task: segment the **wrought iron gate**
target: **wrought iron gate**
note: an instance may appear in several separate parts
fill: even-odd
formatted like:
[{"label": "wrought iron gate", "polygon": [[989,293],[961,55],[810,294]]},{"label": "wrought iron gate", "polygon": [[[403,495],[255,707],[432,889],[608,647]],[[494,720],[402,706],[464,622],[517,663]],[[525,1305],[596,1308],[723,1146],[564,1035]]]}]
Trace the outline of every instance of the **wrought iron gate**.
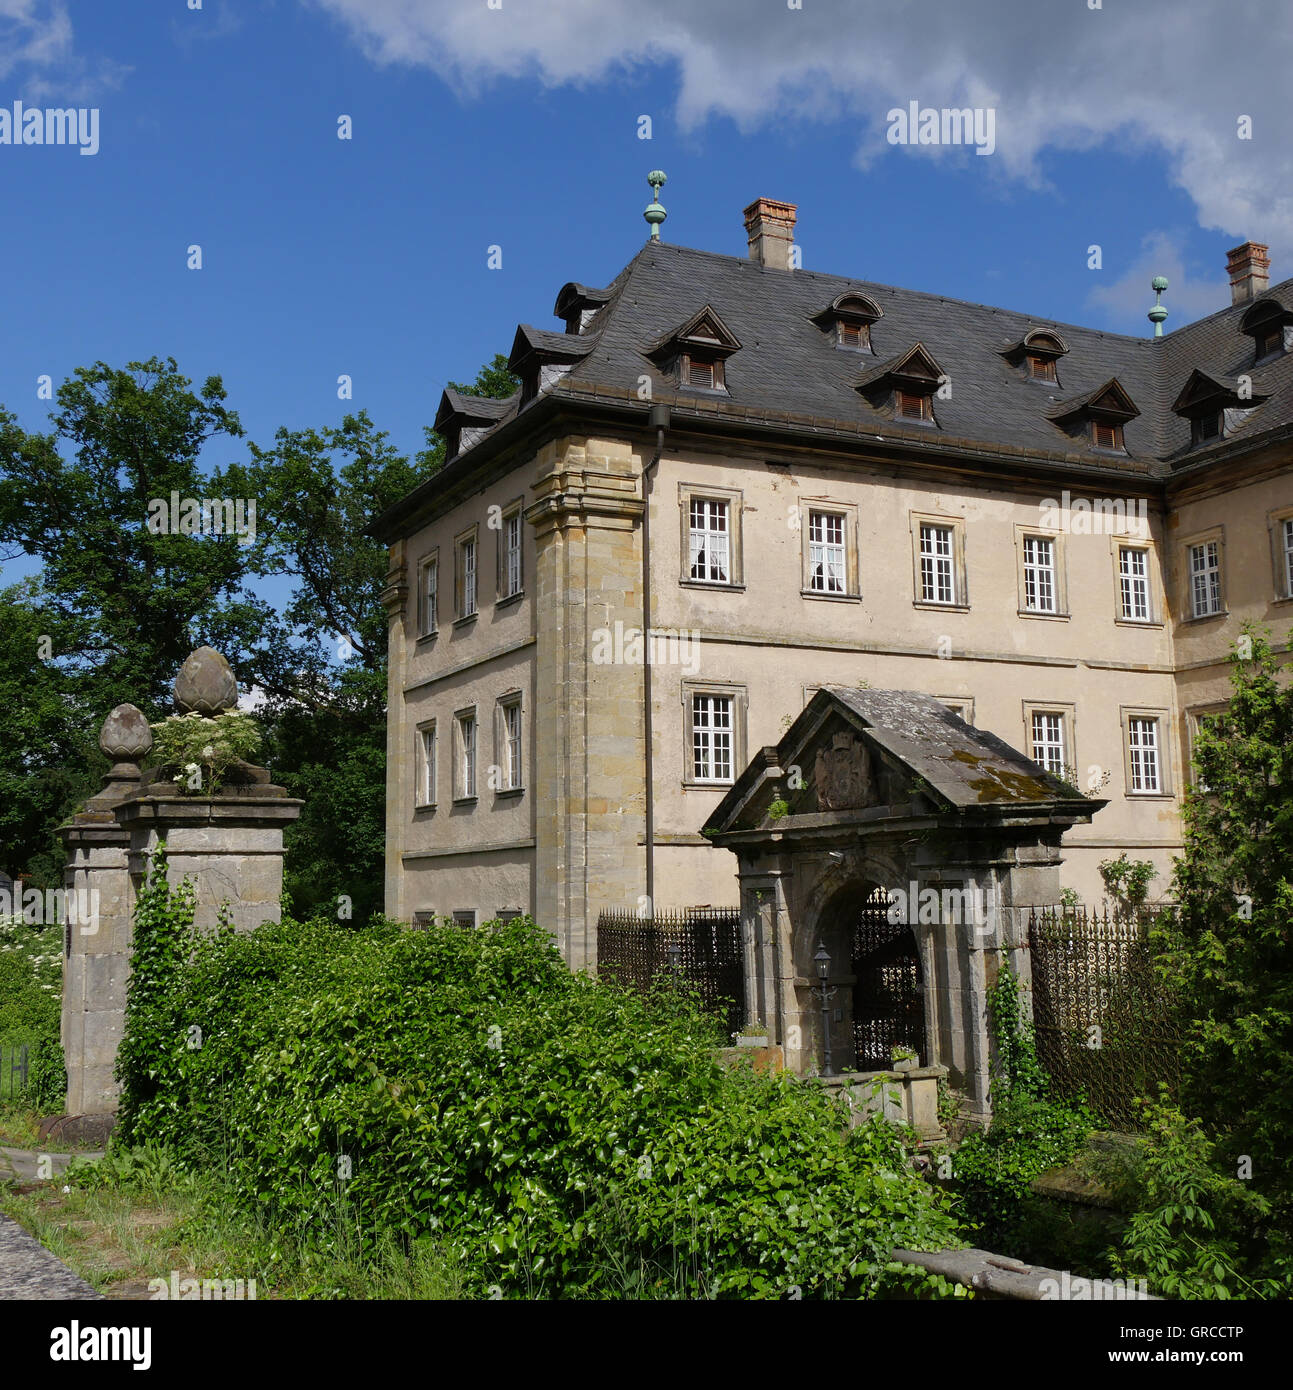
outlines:
[{"label": "wrought iron gate", "polygon": [[852,972],[856,977],[853,999],[854,1066],[859,1070],[882,1070],[891,1067],[893,1047],[907,1047],[918,1054],[921,1064],[927,1064],[923,978],[915,938],[908,924],[889,922],[889,894],[878,887],[871,893],[852,924]]}]

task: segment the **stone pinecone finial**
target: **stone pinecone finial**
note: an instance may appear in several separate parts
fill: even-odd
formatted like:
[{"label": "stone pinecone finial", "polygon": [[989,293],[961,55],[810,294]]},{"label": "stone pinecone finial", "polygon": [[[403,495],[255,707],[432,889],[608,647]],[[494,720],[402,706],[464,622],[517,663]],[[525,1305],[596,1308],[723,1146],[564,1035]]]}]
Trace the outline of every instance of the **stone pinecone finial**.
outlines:
[{"label": "stone pinecone finial", "polygon": [[153,746],[153,736],[147,720],[140,710],[132,704],[124,703],[114,708],[105,720],[99,735],[99,747],[115,765],[108,776],[137,777],[139,764]]},{"label": "stone pinecone finial", "polygon": [[181,667],[174,685],[174,697],[177,708],[184,713],[196,713],[209,718],[236,707],[238,696],[237,682],[231,667],[225,657],[208,646],[202,646],[189,655]]}]

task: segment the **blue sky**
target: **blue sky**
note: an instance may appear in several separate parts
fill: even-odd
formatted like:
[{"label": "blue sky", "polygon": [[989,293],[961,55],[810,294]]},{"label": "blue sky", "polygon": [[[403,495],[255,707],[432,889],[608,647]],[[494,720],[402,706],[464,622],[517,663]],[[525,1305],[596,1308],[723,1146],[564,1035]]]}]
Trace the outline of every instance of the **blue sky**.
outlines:
[{"label": "blue sky", "polygon": [[[1293,271],[1286,126],[1279,45],[1245,45],[1245,63],[1231,54],[1237,14],[1287,38],[1290,21],[1273,2],[1192,3],[1190,27],[1160,0],[1090,11],[1089,0],[1049,0],[1050,23],[1012,0],[940,7],[716,0],[700,15],[683,3],[488,0],[209,0],[111,4],[0,0],[0,105],[95,105],[100,111],[100,152],[87,158],[70,148],[0,145],[6,331],[0,336],[0,401],[30,427],[42,426],[49,406],[35,398],[39,374],[61,381],[77,365],[171,355],[194,381],[219,373],[250,437],[267,443],[278,426],[323,426],[362,406],[404,452],[418,449],[447,379],[469,380],[494,351],[508,351],[518,320],[551,328],[554,295],[567,279],[605,285],[643,242],[648,169],[667,170],[665,239],[744,256],[741,210],[757,194],[796,202],[805,266],[1146,334],[1152,273],[1170,275],[1168,329],[1226,303],[1224,250],[1247,236],[1272,244],[1274,280]],[[925,105],[994,104],[1001,136],[994,156],[890,146],[883,113],[911,98]],[[1255,141],[1237,141],[1233,118],[1257,103]],[[353,377],[353,401],[336,398],[340,374]],[[202,246],[203,270],[185,268],[191,243]],[[353,140],[337,140],[339,115],[353,118]],[[1103,270],[1087,268],[1089,244],[1102,246]],[[502,246],[502,270],[487,269],[489,245]],[[652,116],[652,140],[638,139],[640,115]]]}]

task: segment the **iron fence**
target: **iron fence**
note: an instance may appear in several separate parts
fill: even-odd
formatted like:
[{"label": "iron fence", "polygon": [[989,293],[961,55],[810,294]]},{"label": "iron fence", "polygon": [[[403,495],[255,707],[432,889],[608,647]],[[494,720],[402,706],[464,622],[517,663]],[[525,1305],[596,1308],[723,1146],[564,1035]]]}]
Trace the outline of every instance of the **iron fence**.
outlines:
[{"label": "iron fence", "polygon": [[1140,1123],[1133,1102],[1137,1096],[1157,1096],[1159,1081],[1166,1082],[1172,1094],[1179,1095],[1181,1046],[1185,1035],[1177,1003],[1156,975],[1148,935],[1149,911],[1122,913],[1065,907],[1033,909],[1029,923],[1035,1034],[1039,1059],[1062,1096],[1084,1093],[1093,1110],[1112,1128],[1135,1129]]},{"label": "iron fence", "polygon": [[14,1099],[19,1093],[27,1088],[30,1069],[29,1045],[23,1044],[16,1046],[0,1046],[0,1099]]},{"label": "iron fence", "polygon": [[599,975],[611,976],[629,987],[645,991],[659,975],[675,973],[696,989],[705,1008],[723,1020],[727,1033],[737,1032],[743,1024],[743,971],[739,909],[708,907],[659,912],[644,918],[629,911],[607,910],[599,915],[597,933]]}]

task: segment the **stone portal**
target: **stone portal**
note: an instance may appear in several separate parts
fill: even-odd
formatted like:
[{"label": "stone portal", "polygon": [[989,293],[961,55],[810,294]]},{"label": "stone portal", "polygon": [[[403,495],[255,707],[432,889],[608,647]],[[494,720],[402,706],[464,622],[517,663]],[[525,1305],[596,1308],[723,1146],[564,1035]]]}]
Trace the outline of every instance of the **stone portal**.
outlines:
[{"label": "stone portal", "polygon": [[[1070,826],[1087,822],[1106,803],[1081,794],[990,733],[972,728],[931,696],[827,685],[816,694],[776,747],[761,748],[711,817],[705,831],[713,844],[737,854],[740,878],[747,1020],[763,1023],[792,1071],[822,1071],[828,1048],[835,1073],[944,1068],[974,1123],[989,1119],[989,1035],[985,996],[1003,962],[1023,980],[1028,1000],[1027,910],[1059,902],[1062,835]],[[829,958],[825,988],[834,992],[822,1007],[819,947]]]}]

